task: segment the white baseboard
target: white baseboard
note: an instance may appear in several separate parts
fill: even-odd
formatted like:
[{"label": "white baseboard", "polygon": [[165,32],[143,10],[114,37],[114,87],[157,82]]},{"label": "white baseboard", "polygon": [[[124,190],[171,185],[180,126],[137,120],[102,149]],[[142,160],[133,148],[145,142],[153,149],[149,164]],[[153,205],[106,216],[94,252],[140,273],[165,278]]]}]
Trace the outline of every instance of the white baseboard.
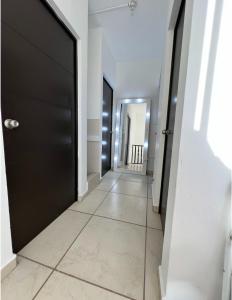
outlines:
[{"label": "white baseboard", "polygon": [[162,267],[160,264],[158,273],[159,275],[159,282],[161,294],[161,300],[165,300],[166,299],[165,295],[165,291],[162,272]]},{"label": "white baseboard", "polygon": [[78,200],[76,201],[80,201],[87,195],[88,191],[88,182],[86,182],[86,186],[84,192],[78,194]]},{"label": "white baseboard", "polygon": [[1,280],[2,280],[10,273],[11,273],[16,266],[17,264],[16,255],[13,255],[12,259],[3,267],[2,266],[1,273]]}]

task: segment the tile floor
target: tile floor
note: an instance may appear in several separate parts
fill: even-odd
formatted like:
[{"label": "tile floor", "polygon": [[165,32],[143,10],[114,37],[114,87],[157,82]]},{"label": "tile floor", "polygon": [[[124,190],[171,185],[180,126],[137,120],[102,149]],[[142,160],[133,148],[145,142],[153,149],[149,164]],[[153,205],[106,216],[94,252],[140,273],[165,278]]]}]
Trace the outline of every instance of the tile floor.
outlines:
[{"label": "tile floor", "polygon": [[33,240],[18,253],[18,266],[2,282],[2,300],[69,300],[73,299],[84,300],[121,300],[125,299],[144,300],[159,300],[160,296],[158,280],[158,269],[161,259],[163,237],[159,215],[152,211],[150,179],[145,176],[116,173],[109,171],[97,188],[93,191],[80,203],[76,202]]}]

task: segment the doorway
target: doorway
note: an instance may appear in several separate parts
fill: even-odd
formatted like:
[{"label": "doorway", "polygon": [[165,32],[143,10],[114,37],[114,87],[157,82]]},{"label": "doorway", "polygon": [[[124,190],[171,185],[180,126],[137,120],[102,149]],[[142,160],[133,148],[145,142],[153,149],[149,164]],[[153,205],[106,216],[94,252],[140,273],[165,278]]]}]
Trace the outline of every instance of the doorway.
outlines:
[{"label": "doorway", "polygon": [[148,138],[149,128],[150,106],[150,99],[123,99],[119,101],[117,110],[116,119],[116,129],[115,150],[114,169],[120,172],[133,173],[142,175],[146,175],[147,160]]},{"label": "doorway", "polygon": [[77,153],[76,86],[76,66],[77,54],[76,39],[58,18],[45,1],[33,0],[2,0],[2,9],[2,108],[3,130],[7,180],[11,228],[13,247],[14,252],[18,252],[75,201],[77,197],[77,164],[76,157]]},{"label": "doorway", "polygon": [[111,168],[111,158],[112,138],[112,120],[113,98],[113,90],[109,83],[107,82],[105,78],[103,78],[103,97],[102,118],[102,178]]},{"label": "doorway", "polygon": [[169,98],[168,105],[167,118],[166,129],[161,132],[165,135],[164,157],[163,160],[163,166],[161,187],[160,204],[159,212],[160,212],[163,230],[165,229],[165,225],[167,205],[169,184],[171,163],[172,154],[173,138],[174,128],[175,122],[176,104],[178,100],[177,97],[178,90],[179,76],[180,65],[182,44],[183,32],[184,25],[185,5],[185,1],[182,1],[174,31],[173,50],[172,59],[171,74],[170,81]]}]

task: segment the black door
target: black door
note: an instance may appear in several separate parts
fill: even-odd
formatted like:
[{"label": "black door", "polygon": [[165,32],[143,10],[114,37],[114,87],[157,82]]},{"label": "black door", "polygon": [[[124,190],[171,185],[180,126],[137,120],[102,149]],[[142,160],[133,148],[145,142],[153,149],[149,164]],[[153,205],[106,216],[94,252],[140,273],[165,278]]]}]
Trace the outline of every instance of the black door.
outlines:
[{"label": "black door", "polygon": [[[76,197],[76,134],[75,105],[76,93],[75,89],[76,75],[76,44],[75,40],[64,26],[55,16],[44,1],[34,0],[2,0],[2,94],[2,115],[7,179],[11,227],[14,253],[18,251],[31,240],[71,204],[73,203]],[[5,121],[8,119],[18,120],[19,124],[17,128],[12,129],[6,128],[16,124]]]},{"label": "black door", "polygon": [[179,77],[180,62],[181,56],[182,41],[183,33],[184,20],[185,4],[183,0],[180,10],[174,32],[174,41],[173,48],[172,65],[170,83],[169,100],[167,116],[167,121],[166,130],[163,131],[166,137],[165,140],[164,159],[163,164],[162,181],[161,188],[161,197],[160,210],[161,218],[163,229],[165,228],[166,210],[167,206],[168,193],[170,174],[171,161],[172,155],[173,137],[173,133],[175,121],[176,106],[176,102],[178,101],[177,97]]},{"label": "black door", "polygon": [[112,127],[112,118],[113,96],[113,90],[109,84],[104,78],[103,80],[103,103],[102,124],[102,172],[102,176],[104,176],[106,172],[110,170],[111,168],[111,159]]}]

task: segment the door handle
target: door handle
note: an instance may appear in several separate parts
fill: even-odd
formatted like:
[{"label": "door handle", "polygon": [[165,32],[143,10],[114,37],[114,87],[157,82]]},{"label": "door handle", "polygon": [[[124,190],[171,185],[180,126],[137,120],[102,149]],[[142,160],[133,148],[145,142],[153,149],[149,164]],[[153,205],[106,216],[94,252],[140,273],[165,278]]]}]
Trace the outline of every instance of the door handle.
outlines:
[{"label": "door handle", "polygon": [[162,130],[162,134],[166,135],[170,135],[173,134],[173,131],[168,129],[164,130]]},{"label": "door handle", "polygon": [[16,120],[10,119],[6,119],[4,122],[5,127],[12,130],[13,129],[17,128],[18,126],[19,128],[19,122]]}]

